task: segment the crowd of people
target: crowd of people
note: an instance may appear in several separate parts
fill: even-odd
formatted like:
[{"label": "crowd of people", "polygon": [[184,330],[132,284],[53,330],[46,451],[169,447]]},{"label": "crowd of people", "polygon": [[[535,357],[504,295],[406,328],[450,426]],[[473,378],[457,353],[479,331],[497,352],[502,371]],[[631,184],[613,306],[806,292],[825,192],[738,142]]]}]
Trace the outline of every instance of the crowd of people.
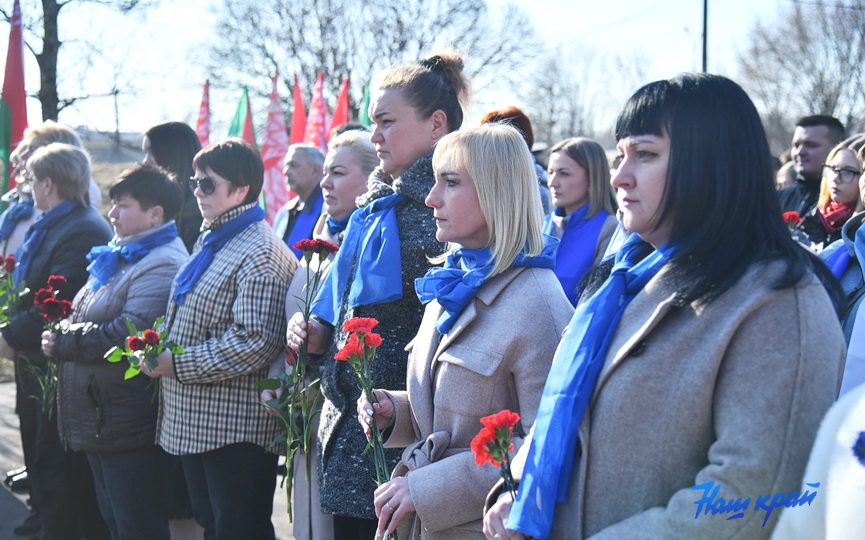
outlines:
[{"label": "crowd of people", "polygon": [[[599,142],[576,135],[550,146],[545,166],[533,152],[531,120],[515,106],[490,111],[476,127],[462,125],[470,89],[459,53],[445,52],[383,72],[368,109],[374,127],[344,126],[323,149],[295,143],[285,157],[284,177],[294,195],[269,226],[259,202],[264,174],[261,155],[243,139],[231,138],[202,148],[190,126],[174,121],[152,127],[143,136],[144,163],[123,172],[108,189],[112,208],[100,217],[87,155],[74,131],[52,122],[30,129],[11,156],[18,184],[0,221],[3,257],[15,256],[14,281],[30,288],[0,331],[0,355],[15,360],[18,411],[32,511],[17,533],[45,539],[177,539],[171,520],[192,517],[208,539],[275,538],[272,519],[281,427],[273,403],[288,388],[260,389],[259,382],[291,370],[302,348],[321,375],[310,453],[294,458],[294,537],[299,540],[376,539],[395,532],[400,539],[765,538],[852,538],[864,525],[849,501],[865,488],[865,428],[855,422],[865,403],[865,322],[858,314],[865,289],[865,179],[865,137],[844,138],[844,127],[834,117],[810,116],[798,121],[787,166],[774,162],[758,113],[747,94],[729,78],[689,73],[643,86],[626,102],[615,123],[616,157],[611,163]],[[508,460],[517,488],[512,496],[495,464],[478,465],[471,446],[483,419],[504,410],[518,414]],[[340,352],[349,340],[343,324],[354,318],[374,319],[381,339],[370,372],[376,388],[368,400]],[[168,346],[134,378],[124,378],[129,365],[104,360],[107,350],[126,346],[132,327],[162,332]],[[34,295],[54,276],[66,278],[58,298],[72,300],[73,313],[56,328],[45,329]],[[382,432],[391,478],[377,487],[373,460],[365,449],[375,426]],[[59,364],[55,408],[39,407],[44,390],[33,368]],[[318,261],[302,257],[298,240],[325,239],[340,250]],[[309,319],[300,303],[309,266],[323,275]],[[820,491],[797,506],[807,489]]]}]

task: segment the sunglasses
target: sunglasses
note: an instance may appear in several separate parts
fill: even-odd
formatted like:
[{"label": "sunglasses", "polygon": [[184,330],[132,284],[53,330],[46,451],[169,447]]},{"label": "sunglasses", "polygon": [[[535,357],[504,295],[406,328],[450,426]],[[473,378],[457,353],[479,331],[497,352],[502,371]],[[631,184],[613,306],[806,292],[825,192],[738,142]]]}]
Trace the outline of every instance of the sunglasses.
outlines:
[{"label": "sunglasses", "polygon": [[189,189],[193,191],[198,188],[206,195],[210,195],[214,193],[217,185],[216,181],[209,177],[205,176],[204,178],[189,177],[188,182]]}]

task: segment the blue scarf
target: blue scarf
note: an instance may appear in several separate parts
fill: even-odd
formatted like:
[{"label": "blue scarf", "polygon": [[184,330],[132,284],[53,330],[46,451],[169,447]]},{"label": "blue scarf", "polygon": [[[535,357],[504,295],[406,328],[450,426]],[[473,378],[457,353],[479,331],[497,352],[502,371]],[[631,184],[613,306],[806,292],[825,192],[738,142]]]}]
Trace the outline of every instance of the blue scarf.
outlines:
[{"label": "blue scarf", "polygon": [[638,258],[651,247],[637,235],[632,235],[618,253],[611,275],[591,298],[577,309],[559,345],[543,393],[524,472],[508,521],[508,527],[542,540],[550,535],[556,501],[566,501],[578,439],[577,431],[591,398],[611,340],[626,307],[668,260],[676,249],[663,245],[638,263]]},{"label": "blue scarf", "polygon": [[343,232],[346,228],[351,218],[351,213],[342,219],[338,221],[333,219],[329,214],[326,219],[326,224],[331,234],[335,236]]},{"label": "blue scarf", "polygon": [[[589,205],[585,204],[567,217],[556,257],[556,263],[554,271],[561,284],[566,295],[574,306],[577,302],[577,289],[580,281],[593,264],[599,236],[604,224],[609,216],[606,212],[602,211],[586,221],[585,217],[589,210]],[[545,222],[544,233],[552,235],[555,227],[552,213]],[[554,211],[557,216],[563,216],[564,209],[558,208]]]},{"label": "blue scarf", "polygon": [[16,253],[18,265],[13,272],[13,278],[16,283],[22,282],[27,275],[32,259],[39,251],[48,230],[66,216],[81,205],[75,201],[66,200],[58,204],[34,223],[27,232],[24,241]]},{"label": "blue scarf", "polygon": [[375,200],[368,205],[353,212],[347,226],[342,245],[319,292],[314,310],[315,315],[335,325],[341,309],[342,297],[351,279],[351,286],[348,292],[348,309],[363,305],[372,305],[394,301],[402,297],[402,270],[399,232],[397,223],[396,208],[399,203],[409,199],[404,195],[395,193]]},{"label": "blue scarf", "polygon": [[10,237],[14,230],[16,225],[20,222],[28,219],[33,215],[34,209],[34,200],[20,200],[1,215],[0,220],[0,241],[5,241]]},{"label": "blue scarf", "polygon": [[323,203],[323,199],[319,189],[318,196],[314,204],[311,209],[305,205],[303,210],[299,211],[295,220],[290,234],[286,242],[291,251],[300,259],[304,258],[302,250],[296,250],[292,247],[300,240],[311,238],[316,224],[321,214]]},{"label": "blue scarf", "polygon": [[121,258],[128,263],[133,264],[139,261],[153,249],[169,242],[178,237],[178,230],[173,220],[167,224],[159,227],[154,231],[137,241],[124,245],[119,245],[114,238],[108,245],[92,247],[86,258],[90,263],[86,270],[94,277],[89,287],[92,290],[97,290],[106,284],[115,273]]},{"label": "blue scarf", "polygon": [[175,279],[175,288],[172,295],[172,299],[178,306],[183,304],[184,298],[187,293],[193,290],[198,281],[212,262],[216,254],[228,242],[251,225],[265,219],[265,214],[261,207],[256,204],[254,206],[216,227],[206,232],[200,248]]},{"label": "blue scarf", "polygon": [[[440,334],[445,334],[450,330],[465,307],[474,297],[482,285],[486,282],[495,262],[489,247],[478,249],[457,248],[449,253],[443,267],[431,268],[424,277],[415,280],[416,292],[421,303],[425,304],[435,299],[445,310],[435,324]],[[534,257],[527,257],[521,253],[513,263],[513,266],[526,267],[553,268],[555,261],[555,250],[559,240],[549,236],[544,236],[545,245],[541,254]]]}]

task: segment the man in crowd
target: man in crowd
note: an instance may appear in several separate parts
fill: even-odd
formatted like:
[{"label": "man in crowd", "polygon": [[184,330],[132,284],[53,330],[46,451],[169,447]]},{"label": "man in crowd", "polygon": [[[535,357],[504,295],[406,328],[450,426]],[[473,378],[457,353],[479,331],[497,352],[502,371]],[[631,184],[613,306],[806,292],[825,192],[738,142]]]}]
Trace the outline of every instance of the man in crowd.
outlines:
[{"label": "man in crowd", "polygon": [[199,248],[175,278],[166,316],[168,334],[167,339],[183,347],[184,353],[162,352],[155,370],[143,365],[142,372],[152,377],[161,377],[161,396],[157,443],[170,453],[180,456],[196,521],[205,528],[205,538],[242,538],[273,539],[272,507],[276,478],[277,455],[269,448],[279,432],[277,420],[260,404],[257,383],[267,378],[268,368],[283,351],[286,324],[285,295],[298,261],[264,221],[264,213],[257,202],[263,182],[263,165],[259,153],[243,139],[231,138],[201,150],[192,161],[196,172],[194,193],[204,220],[211,224],[199,240]]},{"label": "man in crowd", "polygon": [[839,120],[830,116],[816,115],[802,118],[797,122],[793,137],[791,155],[797,176],[795,184],[777,191],[783,211],[797,211],[801,217],[806,215],[817,202],[823,169],[828,155],[832,148],[843,140],[845,129]]},{"label": "man in crowd", "polygon": [[[322,212],[323,204],[322,192],[319,186],[322,176],[324,156],[318,148],[310,144],[298,143],[290,146],[285,158],[283,170],[289,189],[296,194],[279,211],[274,220],[274,230],[290,247],[300,240],[312,237],[313,228]],[[300,251],[293,250],[298,257],[303,256]]]}]

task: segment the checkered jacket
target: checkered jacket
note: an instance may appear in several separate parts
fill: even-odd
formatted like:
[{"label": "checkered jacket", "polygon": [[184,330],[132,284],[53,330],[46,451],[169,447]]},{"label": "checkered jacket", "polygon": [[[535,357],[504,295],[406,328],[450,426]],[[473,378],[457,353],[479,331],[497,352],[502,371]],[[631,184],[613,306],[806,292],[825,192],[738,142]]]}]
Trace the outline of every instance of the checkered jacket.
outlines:
[{"label": "checkered jacket", "polygon": [[[184,353],[174,355],[176,377],[161,377],[160,408],[156,442],[168,452],[177,455],[200,453],[235,443],[248,442],[268,448],[278,433],[278,423],[260,403],[257,383],[267,377],[268,367],[278,355],[283,354],[286,319],[284,304],[286,292],[297,264],[296,258],[265,222],[261,221],[250,226],[228,242],[215,256],[212,263],[180,306],[169,300],[165,321],[168,326],[168,339],[184,347]],[[243,204],[219,217],[211,227],[217,227],[251,207]]]}]

